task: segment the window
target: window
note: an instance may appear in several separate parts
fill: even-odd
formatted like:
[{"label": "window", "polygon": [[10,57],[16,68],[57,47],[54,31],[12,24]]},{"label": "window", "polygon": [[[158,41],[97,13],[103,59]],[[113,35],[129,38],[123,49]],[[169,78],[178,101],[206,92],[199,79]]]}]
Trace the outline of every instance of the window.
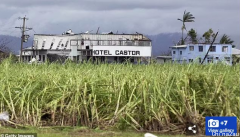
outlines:
[{"label": "window", "polygon": [[38,40],[36,40],[38,39],[34,40],[33,47],[34,48],[36,49],[38,45]]},{"label": "window", "polygon": [[210,52],[216,52],[216,46],[212,46],[211,48],[210,46]]},{"label": "window", "polygon": [[44,40],[42,44],[42,50],[44,48],[46,41]]},{"label": "window", "polygon": [[97,37],[97,45],[101,45],[101,42],[99,37]]},{"label": "window", "polygon": [[220,59],[218,58],[220,57],[216,57],[216,60]]},{"label": "window", "polygon": [[193,59],[189,59],[189,62],[193,62]]},{"label": "window", "polygon": [[121,47],[122,43],[122,38],[119,38],[119,44]]},{"label": "window", "polygon": [[222,48],[222,52],[228,52],[228,46],[223,46]]},{"label": "window", "polygon": [[67,46],[69,41],[67,40],[65,45],[65,49]]},{"label": "window", "polygon": [[89,49],[89,46],[86,46],[86,49]]},{"label": "window", "polygon": [[229,63],[230,63],[230,57],[224,57],[225,60]]},{"label": "window", "polygon": [[61,39],[58,44],[57,49],[58,49],[61,44],[62,40],[63,39]]},{"label": "window", "polygon": [[81,39],[81,45],[84,45],[84,39]]},{"label": "window", "polygon": [[112,39],[110,37],[108,40],[108,45],[112,45]]},{"label": "window", "polygon": [[194,46],[189,46],[189,50],[192,51],[194,51]]},{"label": "window", "polygon": [[53,39],[51,45],[50,44],[50,48],[51,50],[54,44],[55,40],[56,39]]},{"label": "window", "polygon": [[180,55],[182,55],[182,51],[180,51]]},{"label": "window", "polygon": [[208,57],[207,60],[208,64],[209,63],[213,62],[213,57]]},{"label": "window", "polygon": [[54,43],[52,41],[50,48],[51,50],[52,48]]},{"label": "window", "polygon": [[199,52],[203,52],[203,46],[199,46]]},{"label": "window", "polygon": [[175,52],[177,51],[173,51],[173,54],[177,53]]}]

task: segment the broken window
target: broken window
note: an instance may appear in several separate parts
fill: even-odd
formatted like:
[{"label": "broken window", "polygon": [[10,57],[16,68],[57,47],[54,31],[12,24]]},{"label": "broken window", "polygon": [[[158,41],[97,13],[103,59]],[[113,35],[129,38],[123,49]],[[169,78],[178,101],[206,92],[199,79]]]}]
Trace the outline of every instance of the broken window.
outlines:
[{"label": "broken window", "polygon": [[54,43],[52,41],[50,48],[51,50],[52,48]]},{"label": "broken window", "polygon": [[33,48],[37,49],[38,44],[38,40],[36,39],[35,41],[34,39]]},{"label": "broken window", "polygon": [[44,40],[42,44],[42,48],[43,50],[46,42],[45,40]]},{"label": "broken window", "polygon": [[61,39],[58,44],[57,49],[60,47],[62,40],[63,39]]},{"label": "broken window", "polygon": [[54,44],[55,40],[56,39],[53,39],[51,45],[50,44],[50,48],[51,50]]},{"label": "broken window", "polygon": [[67,46],[69,41],[67,40],[65,45],[65,49]]},{"label": "broken window", "polygon": [[84,39],[81,39],[81,45],[84,45]]}]

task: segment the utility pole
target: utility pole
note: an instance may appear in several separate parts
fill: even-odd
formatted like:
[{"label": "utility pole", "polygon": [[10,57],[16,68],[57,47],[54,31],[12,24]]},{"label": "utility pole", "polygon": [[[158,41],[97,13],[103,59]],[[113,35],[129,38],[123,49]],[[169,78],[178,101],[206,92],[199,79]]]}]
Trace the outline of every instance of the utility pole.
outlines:
[{"label": "utility pole", "polygon": [[215,35],[213,40],[204,58],[202,62],[200,63],[203,64],[208,55],[209,52],[212,47],[213,43],[214,43],[216,38],[218,34],[218,31]]},{"label": "utility pole", "polygon": [[18,18],[23,20],[23,26],[21,27],[14,27],[16,28],[20,28],[22,30],[21,43],[20,56],[19,61],[22,62],[22,54],[23,46],[23,42],[27,42],[29,37],[29,35],[25,35],[25,31],[31,30],[33,28],[29,28],[25,27],[25,23],[27,19],[28,21],[28,18],[24,17],[22,18],[20,17]]}]

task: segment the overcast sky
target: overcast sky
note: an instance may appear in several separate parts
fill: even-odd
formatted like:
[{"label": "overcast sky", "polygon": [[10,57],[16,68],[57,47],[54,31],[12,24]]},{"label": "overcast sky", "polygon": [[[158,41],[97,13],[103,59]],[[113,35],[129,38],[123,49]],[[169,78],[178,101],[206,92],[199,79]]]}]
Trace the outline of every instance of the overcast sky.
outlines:
[{"label": "overcast sky", "polygon": [[22,25],[22,20],[18,20],[18,17],[22,17],[26,15],[29,19],[27,22],[27,26],[32,28],[35,30],[27,32],[31,35],[35,33],[60,34],[69,29],[71,29],[76,33],[88,31],[96,32],[99,26],[101,32],[108,32],[110,31],[122,33],[132,33],[139,32],[144,34],[153,35],[161,33],[166,33],[181,32],[181,22],[176,19],[182,17],[184,10],[191,12],[196,19],[194,23],[186,23],[187,30],[194,28],[200,36],[211,27],[215,32],[219,30],[219,37],[225,33],[231,37],[239,46],[240,42],[240,0],[1,0],[0,7],[0,34],[5,34],[9,35],[20,36],[20,30],[13,27]]}]

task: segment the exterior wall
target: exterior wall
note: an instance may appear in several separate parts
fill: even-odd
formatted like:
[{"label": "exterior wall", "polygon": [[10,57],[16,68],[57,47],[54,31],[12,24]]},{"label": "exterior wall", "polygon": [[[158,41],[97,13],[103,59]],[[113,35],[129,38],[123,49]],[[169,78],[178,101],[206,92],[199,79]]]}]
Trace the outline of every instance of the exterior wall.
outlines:
[{"label": "exterior wall", "polygon": [[[200,63],[204,58],[210,46],[210,44],[206,45],[202,44],[198,44],[192,45],[194,44],[190,44],[183,48],[172,48],[172,60],[181,63],[186,62],[188,63],[194,61],[194,62],[198,62]],[[212,46],[216,46],[216,51],[209,51],[208,56],[205,60],[205,62],[203,63],[211,62],[212,59],[212,62],[216,63],[220,61],[226,61],[226,58],[229,58],[228,63],[231,64],[232,62],[232,45],[228,44],[215,44]],[[225,52],[222,51],[223,46],[227,46],[227,51]],[[199,50],[199,46],[203,46],[203,50],[201,53]],[[190,51],[190,46],[193,46],[194,48],[194,50],[192,51]],[[182,51],[182,55],[180,55],[180,51]],[[175,51],[175,54],[173,54],[173,51]],[[201,60],[199,59],[200,57],[201,59]]]},{"label": "exterior wall", "polygon": [[[52,49],[70,49],[70,40],[74,40],[75,39],[80,41],[81,37],[81,35],[34,35],[34,41],[33,45],[35,50],[37,49],[39,50],[43,49],[47,50]],[[52,48],[51,46],[52,44]]]}]

